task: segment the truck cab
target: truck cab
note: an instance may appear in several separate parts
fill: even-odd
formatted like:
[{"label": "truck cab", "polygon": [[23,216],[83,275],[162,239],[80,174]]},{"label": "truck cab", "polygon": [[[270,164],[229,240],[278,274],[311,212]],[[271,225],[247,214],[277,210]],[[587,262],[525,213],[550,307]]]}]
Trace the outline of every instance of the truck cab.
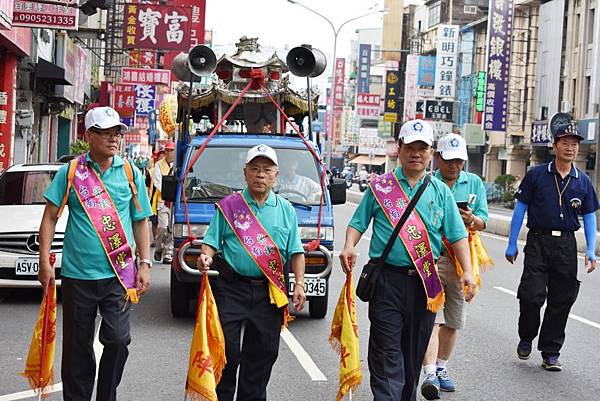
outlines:
[{"label": "truck cab", "polygon": [[[320,247],[306,253],[305,286],[310,317],[323,319],[327,312],[334,237],[333,205],[345,203],[345,184],[343,180],[326,179],[326,190],[321,208],[321,165],[298,136],[265,134],[236,134],[222,133],[214,136],[204,151],[193,166],[189,166],[192,156],[205,140],[206,136],[197,136],[192,139],[185,154],[182,171],[189,169],[187,177],[178,179],[175,201],[172,207],[172,228],[175,246],[174,262],[171,271],[170,295],[172,315],[185,316],[191,312],[191,301],[196,298],[201,275],[195,267],[203,237],[213,216],[216,212],[215,203],[229,194],[243,190],[246,186],[243,171],[247,150],[262,143],[276,150],[279,164],[277,182],[274,187],[275,193],[291,202],[298,216],[299,232],[304,244],[317,239],[319,214],[321,209]],[[184,203],[181,194],[185,190],[188,214],[194,241],[185,243],[189,233]],[[288,284],[294,282],[293,273],[289,273]],[[294,287],[289,285],[290,296]],[[310,144],[317,151],[316,145]]]}]

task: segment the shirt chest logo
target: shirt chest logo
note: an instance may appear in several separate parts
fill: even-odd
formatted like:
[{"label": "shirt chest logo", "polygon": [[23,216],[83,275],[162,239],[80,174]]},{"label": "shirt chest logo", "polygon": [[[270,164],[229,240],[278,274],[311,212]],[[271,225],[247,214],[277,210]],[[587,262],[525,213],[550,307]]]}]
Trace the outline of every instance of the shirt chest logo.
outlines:
[{"label": "shirt chest logo", "polygon": [[575,197],[570,199],[569,202],[572,208],[577,209],[581,207],[582,201],[578,198]]}]

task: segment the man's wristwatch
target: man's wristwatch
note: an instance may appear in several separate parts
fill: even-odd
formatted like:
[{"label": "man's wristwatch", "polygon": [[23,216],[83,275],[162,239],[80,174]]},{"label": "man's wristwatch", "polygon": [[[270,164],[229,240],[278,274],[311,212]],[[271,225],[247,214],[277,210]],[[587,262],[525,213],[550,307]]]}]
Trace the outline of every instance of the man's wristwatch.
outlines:
[{"label": "man's wristwatch", "polygon": [[139,262],[139,264],[146,263],[150,269],[151,267],[152,269],[152,261],[149,259],[140,259]]}]

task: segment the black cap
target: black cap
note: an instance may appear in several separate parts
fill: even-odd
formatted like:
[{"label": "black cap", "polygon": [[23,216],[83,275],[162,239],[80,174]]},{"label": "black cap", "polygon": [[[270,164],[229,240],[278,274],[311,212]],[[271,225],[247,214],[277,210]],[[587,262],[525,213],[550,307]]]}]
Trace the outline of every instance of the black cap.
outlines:
[{"label": "black cap", "polygon": [[556,142],[559,138],[569,136],[573,136],[577,138],[579,140],[583,140],[585,139],[579,132],[576,126],[572,124],[563,124],[558,127],[554,133],[554,141]]}]

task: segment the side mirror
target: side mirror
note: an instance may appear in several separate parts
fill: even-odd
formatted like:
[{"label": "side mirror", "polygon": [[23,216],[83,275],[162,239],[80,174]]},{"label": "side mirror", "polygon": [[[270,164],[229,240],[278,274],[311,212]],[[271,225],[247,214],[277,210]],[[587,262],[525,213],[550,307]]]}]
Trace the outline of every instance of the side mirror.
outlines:
[{"label": "side mirror", "polygon": [[329,189],[332,205],[346,204],[346,180],[337,178],[332,178],[329,185]]},{"label": "side mirror", "polygon": [[162,188],[161,195],[164,201],[176,202],[177,193],[177,189],[178,177],[170,175],[162,176]]}]

